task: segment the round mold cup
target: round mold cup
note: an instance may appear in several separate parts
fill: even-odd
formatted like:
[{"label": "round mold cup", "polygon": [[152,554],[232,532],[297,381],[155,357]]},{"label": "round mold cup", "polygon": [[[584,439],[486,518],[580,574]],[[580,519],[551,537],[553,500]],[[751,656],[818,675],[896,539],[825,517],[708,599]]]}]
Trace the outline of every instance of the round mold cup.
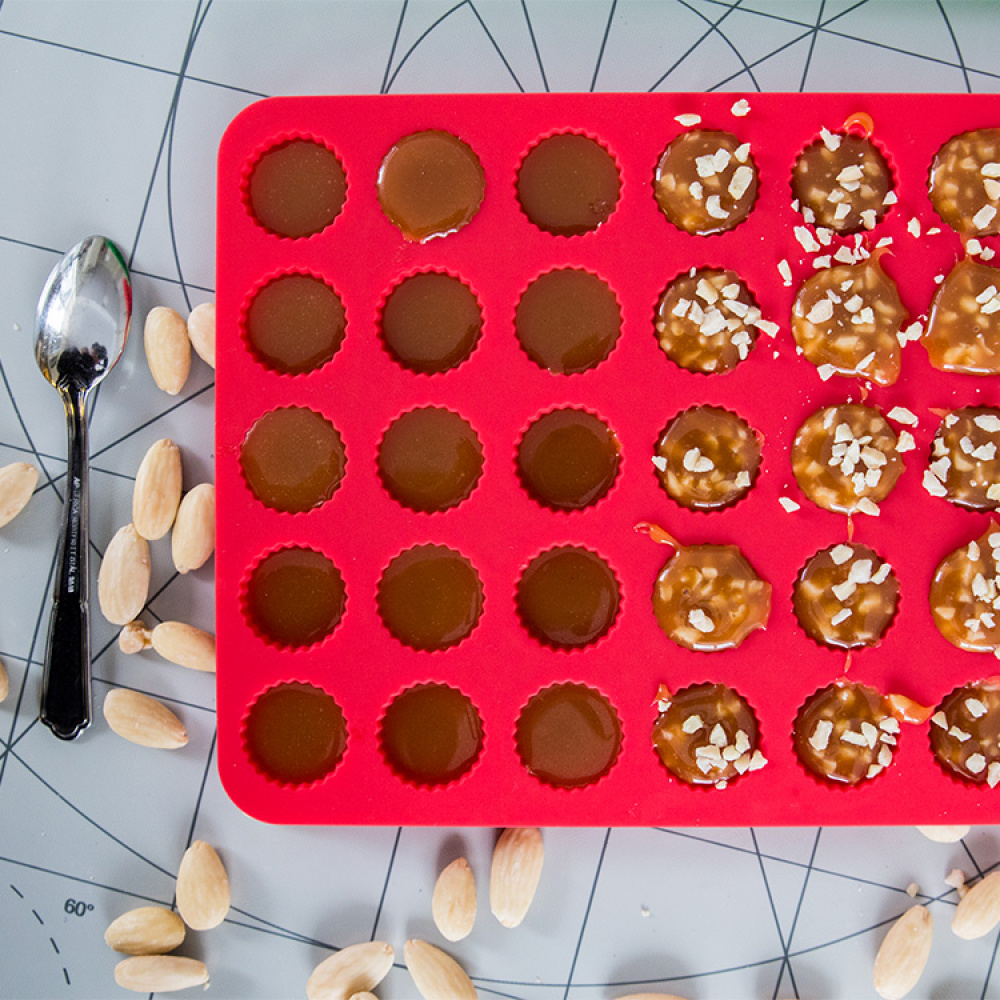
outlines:
[{"label": "round mold cup", "polygon": [[522,570],[516,586],[515,605],[519,620],[527,633],[543,647],[562,652],[579,650],[597,643],[607,637],[619,618],[624,598],[619,578],[607,560],[589,548],[571,543],[552,547],[536,555]]},{"label": "round mold cup", "polygon": [[[683,270],[668,282],[658,298],[653,311],[653,331],[658,347],[671,363],[694,374],[708,376],[725,374],[749,360],[763,326],[773,335],[778,327],[763,319],[757,297],[745,279],[734,269],[714,265]],[[733,322],[740,324],[733,329],[725,330]]]},{"label": "round mold cup", "polygon": [[753,212],[759,195],[759,174],[750,145],[731,132],[716,129],[694,128],[680,133],[672,139],[657,160],[652,176],[652,195],[661,213],[678,232],[699,237],[709,237],[730,232],[746,221]]},{"label": "round mold cup", "polygon": [[326,555],[310,547],[292,545],[275,547],[260,557],[248,572],[241,587],[241,603],[245,619],[254,633],[266,644],[284,650],[295,650],[315,646],[332,634],[340,623],[346,610],[347,593],[341,572]]},{"label": "round mold cup", "polygon": [[397,693],[384,709],[378,723],[378,748],[383,760],[392,773],[406,784],[418,788],[433,789],[451,785],[469,775],[481,758],[485,741],[485,734],[481,714],[470,698],[457,688],[445,683],[423,682],[411,686]]},{"label": "round mold cup", "polygon": [[592,786],[606,777],[619,759],[624,739],[621,719],[610,699],[596,688],[576,682],[565,682],[550,685],[538,691],[522,706],[515,725],[514,740],[516,752],[523,768],[541,783],[560,790],[573,790]]},{"label": "round mold cup", "polygon": [[[989,192],[984,191],[984,179],[996,181],[1000,178],[984,175],[981,170],[985,163],[1000,161],[1000,128],[981,128],[956,134],[946,141],[937,151],[928,167],[926,186],[929,199],[938,217],[965,240],[997,235],[1000,231],[1000,211],[978,215],[984,208],[1000,209],[1000,190],[992,187]],[[944,193],[936,190],[936,175],[943,156],[947,156],[958,164],[957,169],[944,174],[942,178],[961,190],[964,185],[965,202],[971,203],[964,212],[955,199],[946,202]],[[989,143],[992,150],[999,150],[994,156],[992,152],[983,157],[975,155],[976,147],[984,142]]]},{"label": "round mold cup", "polygon": [[241,311],[240,326],[243,341],[253,358],[265,368],[283,375],[304,375],[324,367],[339,352],[347,332],[347,314],[340,295],[320,274],[306,270],[284,270],[265,277],[252,289]]},{"label": "round mold cup", "polygon": [[607,282],[593,271],[574,267],[551,269],[535,277],[520,295],[514,314],[514,329],[519,345],[530,360],[543,370],[562,375],[572,375],[595,369],[608,358],[620,338],[622,325],[622,311],[618,297]]},{"label": "round mold cup", "polygon": [[241,722],[241,738],[244,751],[254,769],[264,778],[279,785],[300,788],[314,785],[332,774],[341,763],[349,743],[349,730],[342,709],[328,692],[308,682],[284,681],[268,687],[255,698]]},{"label": "round mold cup", "polygon": [[941,700],[931,717],[928,733],[929,748],[936,764],[947,778],[960,787],[981,787],[995,788],[1000,782],[1000,677],[993,676],[956,687]]},{"label": "round mold cup", "polygon": [[[818,786],[826,790],[845,792],[868,785],[891,767],[901,733],[901,725],[888,709],[885,696],[872,687],[841,678],[815,691],[798,707],[790,735],[794,757],[801,771]],[[860,700],[864,702],[865,719],[858,719],[856,711],[851,720],[859,723],[845,741],[837,731],[837,723],[843,720],[840,710],[845,705]],[[831,777],[829,771],[817,769],[835,739],[842,749],[838,757],[839,764],[850,769],[838,777]],[[874,742],[863,731],[868,725],[875,728]],[[804,755],[815,758],[816,766],[811,766]],[[839,704],[828,704],[835,695]]]},{"label": "round mold cup", "polygon": [[407,241],[423,243],[431,239],[451,235],[470,223],[479,210],[485,194],[485,174],[478,156],[466,142],[449,132],[431,129],[412,133],[398,140],[383,157],[377,177],[377,198],[385,216],[401,233]]},{"label": "round mold cup", "polygon": [[617,159],[604,142],[595,135],[585,132],[565,131],[548,134],[531,145],[520,161],[515,180],[515,194],[522,213],[539,230],[560,237],[580,236],[596,231],[611,218],[620,200],[622,187],[621,171]]},{"label": "round mold cup", "polygon": [[515,469],[522,489],[540,508],[560,512],[578,511],[595,507],[610,493],[619,477],[622,463],[621,443],[609,422],[593,411],[579,406],[566,405],[545,411],[535,416],[521,433],[514,457]]},{"label": "round mold cup", "polygon": [[269,234],[285,239],[301,239],[316,235],[326,229],[340,216],[348,196],[348,181],[341,159],[330,145],[313,134],[288,133],[261,146],[247,164],[241,184],[241,193],[246,210],[255,223]]},{"label": "round mold cup", "polygon": [[653,448],[652,465],[660,487],[672,501],[682,508],[701,513],[709,513],[731,508],[746,498],[756,485],[763,463],[762,447],[763,435],[732,410],[705,404],[687,408],[671,418],[660,433]]},{"label": "round mold cup", "polygon": [[[823,128],[799,151],[790,171],[789,181],[792,203],[806,224],[819,229],[827,229],[836,236],[847,237],[873,230],[889,216],[898,198],[899,177],[891,153],[873,134],[874,124],[868,115],[861,113],[850,116],[835,132]],[[868,159],[880,172],[874,202],[866,209],[850,209],[845,213],[839,206],[848,204],[861,186],[861,178],[846,178],[842,183],[839,179],[842,169],[857,165],[858,156]],[[832,202],[825,195],[806,205],[798,180],[805,164],[819,172],[818,190],[822,192],[839,191],[843,197]],[[860,214],[868,210],[876,212],[874,217]],[[838,210],[844,218],[837,218]],[[885,190],[881,191],[883,179]]]},{"label": "round mold cup", "polygon": [[749,773],[763,768],[767,762],[761,749],[763,744],[758,717],[750,703],[734,688],[717,682],[702,681],[687,685],[665,698],[659,698],[660,706],[650,734],[650,747],[663,769],[679,786],[698,791],[723,790]]},{"label": "round mold cup", "polygon": [[469,498],[481,479],[484,463],[481,439],[468,421],[458,413],[445,407],[426,406],[409,410],[396,417],[384,431],[377,449],[377,470],[381,483],[389,495],[402,506],[421,513],[434,513],[454,508]]},{"label": "round mold cup", "polygon": [[420,544],[402,551],[393,558],[382,572],[377,586],[376,603],[383,625],[403,645],[422,651],[439,651],[458,645],[474,631],[483,613],[484,597],[481,577],[470,560],[457,550],[442,545]]},{"label": "round mold cup", "polygon": [[266,507],[284,513],[304,513],[322,506],[334,496],[346,474],[347,456],[341,434],[326,417],[311,408],[298,406],[285,406],[266,412],[254,421],[241,443],[239,458],[241,474],[252,495]]},{"label": "round mold cup", "polygon": [[[797,572],[792,591],[792,611],[801,631],[822,650],[858,650],[876,647],[881,643],[898,615],[900,600],[900,587],[894,568],[873,549],[861,543],[851,542],[831,545],[812,554]],[[857,633],[854,605],[860,599],[859,592],[876,593],[883,599],[866,617]],[[890,610],[883,606],[885,599],[891,602]]]},{"label": "round mold cup", "polygon": [[479,344],[484,323],[483,307],[479,296],[459,274],[450,271],[432,269],[411,272],[399,279],[385,295],[379,308],[379,337],[386,352],[403,370],[426,375],[441,374],[458,368],[470,358]]}]

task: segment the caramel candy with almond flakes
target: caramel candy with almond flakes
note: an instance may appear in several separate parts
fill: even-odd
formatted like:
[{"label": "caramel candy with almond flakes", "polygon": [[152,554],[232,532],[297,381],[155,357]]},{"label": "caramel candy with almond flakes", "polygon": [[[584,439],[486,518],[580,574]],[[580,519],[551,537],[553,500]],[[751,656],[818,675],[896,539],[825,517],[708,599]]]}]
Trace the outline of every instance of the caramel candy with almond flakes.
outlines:
[{"label": "caramel candy with almond flakes", "polygon": [[964,780],[995,788],[1000,782],[1000,679],[993,678],[957,688],[948,695],[931,717],[930,738],[932,751],[943,768]]},{"label": "caramel candy with almond flakes", "polygon": [[990,375],[1000,373],[1000,269],[966,258],[956,264],[935,293],[923,341],[931,365],[940,370],[976,375]]},{"label": "caramel candy with almond flakes", "polygon": [[931,201],[936,211],[945,223],[964,236],[988,236],[1000,232],[1000,129],[986,128],[960,134],[947,141],[936,154],[931,168],[928,189]]}]

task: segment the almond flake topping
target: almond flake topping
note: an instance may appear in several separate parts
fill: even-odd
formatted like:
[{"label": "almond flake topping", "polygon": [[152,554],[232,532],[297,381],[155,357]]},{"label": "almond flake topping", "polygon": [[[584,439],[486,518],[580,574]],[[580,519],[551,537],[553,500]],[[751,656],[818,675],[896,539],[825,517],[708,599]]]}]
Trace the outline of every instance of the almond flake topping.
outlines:
[{"label": "almond flake topping", "polygon": [[781,496],[778,501],[786,512],[791,513],[799,510],[800,506],[797,502],[787,497]]},{"label": "almond flake topping", "polygon": [[685,128],[694,126],[700,124],[701,120],[701,115],[690,113],[675,116],[675,121],[676,121]]},{"label": "almond flake topping", "polygon": [[714,624],[711,619],[703,609],[699,608],[695,608],[690,611],[688,615],[688,623],[695,629],[703,634],[708,634],[714,631]]},{"label": "almond flake topping", "polygon": [[731,114],[736,117],[744,117],[750,112],[751,108],[749,103],[745,98],[737,101],[731,106]]}]

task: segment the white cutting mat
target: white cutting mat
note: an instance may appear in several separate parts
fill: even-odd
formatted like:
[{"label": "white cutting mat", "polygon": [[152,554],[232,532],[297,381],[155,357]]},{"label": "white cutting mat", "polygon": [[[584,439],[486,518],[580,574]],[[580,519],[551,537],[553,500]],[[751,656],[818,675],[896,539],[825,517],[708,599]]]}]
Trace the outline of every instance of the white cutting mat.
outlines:
[{"label": "white cutting mat", "polygon": [[[38,688],[63,485],[64,434],[60,402],[35,369],[31,347],[34,307],[46,275],[61,254],[84,235],[101,231],[119,242],[132,262],[137,300],[136,331],[153,305],[187,308],[213,296],[215,146],[228,120],[256,98],[275,94],[532,90],[871,90],[996,92],[1000,87],[1000,10],[988,2],[884,0],[463,0],[334,0],[324,3],[211,0],[0,0],[0,463],[31,460],[43,471],[37,493],[22,516],[0,532],[0,653],[11,674],[11,693],[0,714],[0,993],[15,997],[124,997],[111,978],[116,958],[102,942],[103,929],[119,913],[148,901],[171,905],[178,859],[194,837],[218,845],[232,878],[234,908],[222,928],[189,937],[181,952],[207,961],[216,999],[302,997],[309,972],[332,949],[377,936],[400,948],[409,936],[442,943],[429,917],[436,871],[459,853],[467,854],[480,881],[480,919],[470,939],[448,948],[467,967],[483,997],[602,999],[653,989],[695,998],[871,997],[870,964],[887,923],[912,903],[904,889],[915,881],[939,924],[935,948],[918,995],[935,998],[1000,997],[1000,976],[992,973],[999,936],[961,943],[947,928],[956,898],[942,878],[954,866],[973,876],[1000,864],[1000,830],[979,827],[959,845],[934,845],[913,830],[545,830],[546,863],[536,903],[521,928],[505,931],[489,916],[485,893],[493,830],[274,828],[249,820],[229,803],[215,773],[212,679],[142,656],[120,655],[112,628],[94,615],[96,724],[75,744],[61,744],[37,723]],[[114,530],[129,520],[132,477],[147,446],[163,436],[182,445],[187,483],[212,478],[213,372],[197,361],[182,397],[167,398],[151,383],[138,335],[99,395],[92,426],[92,572]],[[191,733],[191,745],[175,753],[133,747],[107,731],[99,707],[109,687],[123,685],[151,693],[175,706]],[[177,618],[212,628],[212,568],[177,579],[163,542],[153,545],[154,578],[148,620]],[[398,1000],[416,995],[400,960],[378,993]]]}]

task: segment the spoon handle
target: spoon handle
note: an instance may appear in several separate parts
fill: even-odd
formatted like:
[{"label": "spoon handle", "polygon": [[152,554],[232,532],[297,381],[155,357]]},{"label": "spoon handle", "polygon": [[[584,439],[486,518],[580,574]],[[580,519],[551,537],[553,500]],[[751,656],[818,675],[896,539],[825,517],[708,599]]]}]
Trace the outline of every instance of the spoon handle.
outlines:
[{"label": "spoon handle", "polygon": [[67,488],[64,506],[63,529],[57,560],[57,569],[46,649],[41,706],[41,721],[58,737],[65,740],[75,739],[91,722],[91,663],[90,658],[88,553],[89,535],[87,427],[85,417],[85,393],[73,388],[67,388],[62,390],[67,419],[68,453]]}]

